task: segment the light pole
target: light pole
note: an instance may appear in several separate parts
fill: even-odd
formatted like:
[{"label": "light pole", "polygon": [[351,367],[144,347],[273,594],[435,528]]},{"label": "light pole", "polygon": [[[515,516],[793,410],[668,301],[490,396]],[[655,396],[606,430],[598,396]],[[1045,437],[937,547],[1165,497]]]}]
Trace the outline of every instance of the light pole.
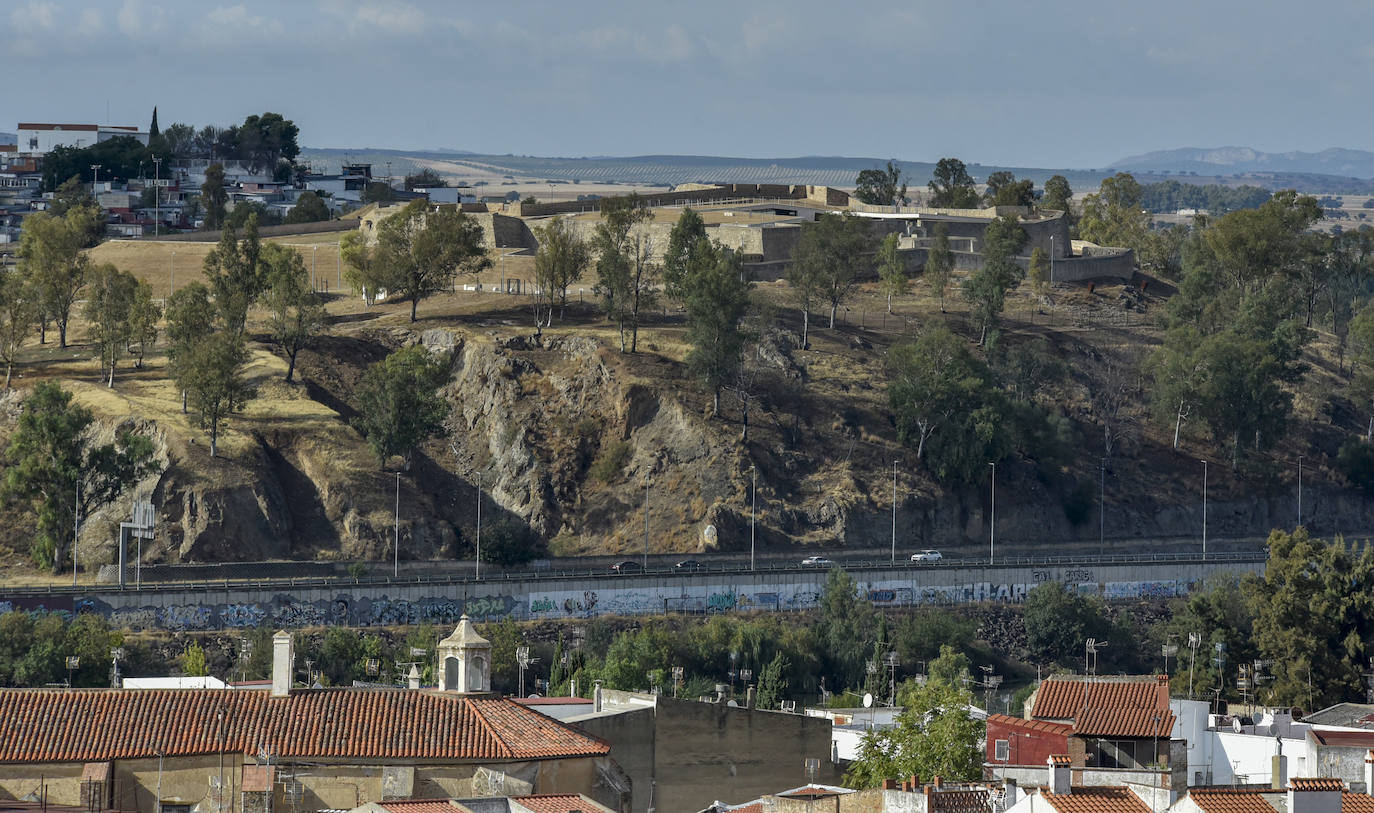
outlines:
[{"label": "light pole", "polygon": [[477,495],[476,518],[476,541],[474,571],[474,580],[480,580],[480,546],[481,524],[482,480],[484,472],[480,471],[477,474]]},{"label": "light pole", "polygon": [[647,559],[649,552],[649,521],[648,510],[649,490],[651,481],[649,476],[646,472],[644,498],[644,547],[643,570],[647,571]]},{"label": "light pole", "polygon": [[92,164],[91,167],[93,171],[93,179],[92,190],[93,196],[99,194],[98,189],[98,173],[102,166],[101,164]]},{"label": "light pole", "polygon": [[897,463],[894,459],[893,464],[892,495],[892,525],[891,548],[891,564],[895,567],[896,527],[897,503]]},{"label": "light pole", "polygon": [[1105,469],[1106,459],[1104,456],[1101,461],[1100,472],[1100,481],[1099,534],[1100,556],[1105,553]]},{"label": "light pole", "polygon": [[1302,462],[1305,456],[1299,455],[1297,459],[1297,527],[1302,527]]},{"label": "light pole", "polygon": [[336,242],[336,259],[337,281],[336,285],[338,290],[342,292],[341,250],[341,243]]},{"label": "light pole", "polygon": [[311,274],[312,290],[318,291],[318,285],[316,273],[316,269],[318,254],[318,245],[312,246],[312,257]]},{"label": "light pole", "polygon": [[[77,551],[79,542],[80,510],[80,480],[78,479],[76,486],[76,498],[74,510],[73,544],[72,548],[73,570],[73,586],[77,587],[78,565]],[[123,579],[123,572],[120,575],[121,582]]]},{"label": "light pole", "polygon": [[750,570],[755,570],[756,515],[757,479],[757,472],[756,465],[751,464],[752,485],[751,492],[751,547]]},{"label": "light pole", "polygon": [[400,471],[396,472],[395,487],[394,530],[395,535],[394,544],[394,555],[393,578],[398,577],[399,563],[399,502],[400,480]]},{"label": "light pole", "polygon": [[1207,498],[1208,476],[1207,461],[1204,459],[1199,461],[1203,464],[1204,472],[1203,505],[1202,540],[1202,555],[1205,560],[1207,548]]},{"label": "light pole", "polygon": [[994,563],[995,554],[995,462],[990,462],[992,473],[990,483],[990,555],[989,562],[990,566]]},{"label": "light pole", "polygon": [[1051,234],[1050,237],[1050,274],[1049,283],[1052,287],[1054,280],[1055,241],[1055,235]]},{"label": "light pole", "polygon": [[175,271],[175,261],[176,251],[171,252],[169,279],[169,289],[168,296],[169,298],[174,291]]},{"label": "light pole", "polygon": [[159,236],[160,232],[160,169],[161,157],[153,156],[152,160],[155,164],[155,232],[155,237]]}]

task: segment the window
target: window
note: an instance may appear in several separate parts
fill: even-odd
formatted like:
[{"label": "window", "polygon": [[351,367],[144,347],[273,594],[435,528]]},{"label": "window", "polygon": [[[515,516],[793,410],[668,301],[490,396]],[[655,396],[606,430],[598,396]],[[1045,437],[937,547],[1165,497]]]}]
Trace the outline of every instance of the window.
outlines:
[{"label": "window", "polygon": [[1097,740],[1096,744],[1097,768],[1139,768],[1150,762],[1150,743],[1133,740]]},{"label": "window", "polygon": [[996,739],[994,748],[995,754],[994,760],[998,762],[1005,762],[1009,761],[1009,740],[1001,739]]},{"label": "window", "polygon": [[159,813],[191,813],[191,805],[179,803],[164,803],[159,803]]}]

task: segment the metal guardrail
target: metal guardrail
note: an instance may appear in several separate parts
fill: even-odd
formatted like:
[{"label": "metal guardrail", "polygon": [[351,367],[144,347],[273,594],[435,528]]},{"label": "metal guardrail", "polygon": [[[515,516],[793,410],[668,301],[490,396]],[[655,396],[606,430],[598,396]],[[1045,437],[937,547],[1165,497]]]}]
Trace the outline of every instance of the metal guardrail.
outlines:
[{"label": "metal guardrail", "polygon": [[703,566],[695,569],[655,568],[626,573],[598,569],[523,571],[479,578],[461,575],[398,577],[295,577],[279,579],[240,579],[169,581],[145,584],[141,587],[109,585],[0,588],[0,597],[69,596],[129,592],[162,593],[192,590],[219,591],[268,591],[287,588],[372,588],[435,585],[441,586],[520,582],[538,582],[593,578],[628,581],[668,576],[682,578],[711,574],[747,575],[786,572],[823,572],[834,566],[857,572],[898,569],[916,571],[963,569],[1027,568],[1049,566],[1102,566],[1140,564],[1252,564],[1267,561],[1264,552],[1229,552],[1223,553],[1170,553],[1092,556],[1016,556],[996,559],[992,562],[971,558],[949,558],[934,562],[853,560],[847,561],[836,560],[827,565],[761,564],[753,568],[746,566]]}]

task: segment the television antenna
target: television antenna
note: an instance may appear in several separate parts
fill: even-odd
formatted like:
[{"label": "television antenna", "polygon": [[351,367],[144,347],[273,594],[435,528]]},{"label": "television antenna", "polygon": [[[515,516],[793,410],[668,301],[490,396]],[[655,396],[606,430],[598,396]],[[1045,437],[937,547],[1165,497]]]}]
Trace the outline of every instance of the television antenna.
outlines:
[{"label": "television antenna", "polygon": [[1188,632],[1188,644],[1191,651],[1189,675],[1189,700],[1193,699],[1193,679],[1195,659],[1197,650],[1201,643],[1202,637],[1199,632]]},{"label": "television antenna", "polygon": [[532,658],[530,655],[530,648],[526,646],[517,647],[516,658],[520,673],[520,684],[519,693],[522,698],[525,694],[524,689],[525,672],[528,667],[538,662],[540,658]]},{"label": "television antenna", "polygon": [[125,587],[127,544],[132,539],[137,539],[137,550],[135,558],[135,589],[141,589],[141,575],[142,545],[143,539],[153,539],[156,520],[156,512],[150,500],[135,500],[132,509],[132,521],[119,523],[119,582],[121,587]]}]

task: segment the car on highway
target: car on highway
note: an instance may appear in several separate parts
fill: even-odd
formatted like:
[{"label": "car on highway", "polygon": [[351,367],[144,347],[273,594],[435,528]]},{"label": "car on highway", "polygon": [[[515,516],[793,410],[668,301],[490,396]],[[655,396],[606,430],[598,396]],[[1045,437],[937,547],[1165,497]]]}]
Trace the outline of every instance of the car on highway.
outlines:
[{"label": "car on highway", "polygon": [[804,558],[801,562],[801,566],[827,566],[835,564],[829,559],[818,555],[814,555]]},{"label": "car on highway", "polygon": [[690,571],[701,570],[704,566],[699,561],[692,559],[688,559],[677,562],[674,566],[674,569],[680,571]]},{"label": "car on highway", "polygon": [[939,550],[926,549],[912,554],[909,560],[914,563],[931,563],[940,561],[944,558]]},{"label": "car on highway", "polygon": [[643,569],[640,563],[632,560],[625,560],[611,564],[610,569],[617,574],[635,573],[642,572]]}]

